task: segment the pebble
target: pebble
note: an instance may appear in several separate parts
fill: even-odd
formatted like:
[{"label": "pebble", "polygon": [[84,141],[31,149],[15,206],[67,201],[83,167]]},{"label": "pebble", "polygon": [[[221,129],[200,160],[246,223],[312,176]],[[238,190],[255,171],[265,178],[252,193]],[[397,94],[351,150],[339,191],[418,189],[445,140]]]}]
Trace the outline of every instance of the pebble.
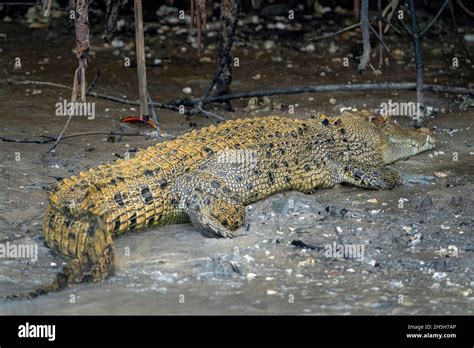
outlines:
[{"label": "pebble", "polygon": [[377,204],[378,202],[376,198],[371,198],[366,201],[369,203]]},{"label": "pebble", "polygon": [[255,25],[260,23],[260,18],[256,15],[254,15],[250,18],[250,22],[253,24],[255,24]]},{"label": "pebble", "polygon": [[338,101],[334,98],[330,98],[329,101],[330,104],[335,105],[337,102]]},{"label": "pebble", "polygon": [[390,282],[390,286],[396,288],[403,288],[404,286],[402,281],[398,281],[392,280]]},{"label": "pebble", "polygon": [[301,48],[301,51],[310,52],[314,52],[315,50],[315,45],[313,44],[309,44],[306,46]]},{"label": "pebble", "polygon": [[444,280],[447,276],[447,273],[445,272],[434,272],[432,278],[433,276],[433,279],[440,281]]},{"label": "pebble", "polygon": [[113,41],[112,39],[111,46],[115,48],[121,48],[125,46],[124,41],[123,41],[119,39],[114,39]]},{"label": "pebble", "polygon": [[339,51],[339,47],[337,45],[336,46],[334,42],[331,42],[330,45],[329,49],[329,53],[333,54]]},{"label": "pebble", "polygon": [[373,267],[376,265],[376,261],[373,259],[370,260],[366,263],[370,265]]},{"label": "pebble", "polygon": [[448,176],[448,174],[444,172],[434,172],[434,174],[436,177],[443,178]]},{"label": "pebble", "polygon": [[274,290],[268,289],[266,292],[267,295],[274,295],[278,293]]},{"label": "pebble", "polygon": [[275,25],[275,28],[279,30],[284,30],[286,29],[286,25],[285,24],[281,22],[277,22]]},{"label": "pebble", "polygon": [[249,262],[256,260],[255,259],[249,255],[245,255],[244,257],[248,263]]},{"label": "pebble", "polygon": [[186,87],[181,90],[186,94],[190,94],[192,93],[192,89],[190,87]]},{"label": "pebble", "polygon": [[253,273],[247,273],[246,278],[247,276],[247,279],[251,280],[256,278],[257,276],[257,274]]},{"label": "pebble", "polygon": [[275,48],[275,42],[270,40],[268,40],[264,42],[264,48],[268,50],[273,49],[271,48]]}]

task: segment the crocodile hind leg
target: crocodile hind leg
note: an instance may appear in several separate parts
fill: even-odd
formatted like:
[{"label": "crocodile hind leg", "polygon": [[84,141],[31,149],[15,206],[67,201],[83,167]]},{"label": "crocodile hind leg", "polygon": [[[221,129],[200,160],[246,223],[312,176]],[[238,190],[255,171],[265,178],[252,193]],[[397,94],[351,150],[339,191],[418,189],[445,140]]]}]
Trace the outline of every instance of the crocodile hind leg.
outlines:
[{"label": "crocodile hind leg", "polygon": [[344,163],[342,170],[342,182],[350,183],[354,185],[366,188],[387,190],[399,186],[403,183],[402,177],[393,169],[386,167],[376,167],[364,164],[356,163]]},{"label": "crocodile hind leg", "polygon": [[208,237],[217,237],[232,238],[238,235],[236,231],[243,224],[245,217],[245,209],[244,205],[228,200],[210,195],[204,194],[195,195],[188,209],[188,214],[193,225],[204,235]]}]

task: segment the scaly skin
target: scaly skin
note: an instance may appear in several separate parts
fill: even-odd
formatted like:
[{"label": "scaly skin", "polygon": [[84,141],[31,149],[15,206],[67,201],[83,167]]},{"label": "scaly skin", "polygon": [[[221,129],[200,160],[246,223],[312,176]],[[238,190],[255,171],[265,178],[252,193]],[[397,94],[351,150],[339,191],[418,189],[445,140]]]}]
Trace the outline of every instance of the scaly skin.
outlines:
[{"label": "scaly skin", "polygon": [[114,254],[112,238],[130,231],[137,231],[149,227],[189,221],[206,236],[223,237],[234,237],[245,219],[245,206],[277,192],[293,189],[310,194],[317,188],[330,187],[343,182],[367,188],[390,189],[402,183],[401,177],[393,170],[383,166],[401,158],[405,158],[434,147],[436,136],[427,129],[410,130],[402,128],[386,117],[372,116],[368,111],[336,117],[322,116],[318,119],[298,120],[276,117],[239,119],[188,133],[177,139],[155,145],[139,152],[132,160],[122,160],[83,172],[60,183],[50,195],[50,203],[47,209],[43,231],[48,246],[70,260],[54,282],[28,295],[32,297],[84,281],[99,281],[114,273]]}]

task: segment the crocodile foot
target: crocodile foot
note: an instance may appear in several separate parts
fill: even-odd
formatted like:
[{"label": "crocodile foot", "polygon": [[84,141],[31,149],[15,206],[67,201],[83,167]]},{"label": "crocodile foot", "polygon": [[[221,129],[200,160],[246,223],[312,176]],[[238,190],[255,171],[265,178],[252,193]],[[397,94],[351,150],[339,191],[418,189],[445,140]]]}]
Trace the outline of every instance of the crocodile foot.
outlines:
[{"label": "crocodile foot", "polygon": [[201,197],[193,202],[188,212],[192,224],[206,237],[229,238],[234,238],[239,234],[235,231],[243,224],[245,216],[245,207],[241,204],[218,198],[212,197],[201,198]]},{"label": "crocodile foot", "polygon": [[401,176],[403,180],[403,184],[409,186],[424,185],[432,183],[436,181],[436,177],[419,174],[411,174],[401,173]]}]

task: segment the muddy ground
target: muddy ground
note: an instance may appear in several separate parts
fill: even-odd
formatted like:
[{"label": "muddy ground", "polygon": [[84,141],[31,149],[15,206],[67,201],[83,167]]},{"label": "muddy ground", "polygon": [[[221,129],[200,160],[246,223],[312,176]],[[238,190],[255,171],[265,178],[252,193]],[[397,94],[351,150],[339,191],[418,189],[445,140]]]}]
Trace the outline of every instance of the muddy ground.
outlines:
[{"label": "muddy ground", "polygon": [[[439,110],[429,126],[436,128],[440,141],[437,149],[394,164],[395,168],[406,173],[434,176],[433,182],[401,187],[391,191],[372,191],[344,185],[310,195],[293,192],[282,193],[248,206],[248,223],[241,236],[232,240],[204,238],[188,224],[168,226],[116,239],[118,270],[116,276],[99,284],[85,284],[33,300],[0,303],[0,314],[400,314],[473,314],[474,219],[474,152],[472,134],[474,112],[468,99],[458,96],[426,93],[427,103]],[[40,232],[47,199],[46,189],[59,179],[117,158],[134,149],[152,145],[157,140],[148,136],[113,138],[104,134],[67,138],[51,153],[46,153],[52,144],[26,144],[0,141],[0,243],[38,244],[38,262],[13,258],[0,258],[0,297],[33,289],[54,278],[64,261],[45,246]],[[386,81],[414,81],[414,64],[410,41],[405,35],[392,34],[385,38],[392,52],[380,75],[371,69],[360,75],[355,72],[357,61],[353,58],[360,45],[358,33],[318,42],[311,49],[304,38],[345,24],[307,17],[298,26],[282,18],[269,18],[268,23],[284,23],[285,29],[264,28],[258,31],[256,20],[248,16],[243,19],[235,52],[241,64],[235,68],[232,89],[236,91],[285,86]],[[18,20],[0,23],[0,137],[13,139],[40,139],[39,135],[58,136],[66,119],[55,115],[55,103],[69,96],[68,91],[51,87],[12,84],[13,80],[39,80],[71,85],[76,62],[72,50],[74,43],[70,23],[59,17],[52,29],[32,29]],[[146,26],[149,61],[162,60],[157,66],[148,68],[149,89],[154,100],[164,101],[180,97],[199,96],[213,74],[216,39],[211,29],[203,56],[199,61],[193,47],[195,32],[181,25],[177,34],[170,23],[167,28],[150,22]],[[378,109],[383,101],[413,101],[414,93],[407,91],[292,95],[270,98],[270,105],[252,109],[246,100],[234,101],[235,113],[218,108],[214,111],[228,118],[275,114],[303,118],[319,113],[338,114],[342,107]],[[123,67],[123,57],[133,57],[130,34],[125,28],[118,35],[125,47],[115,48],[102,42],[99,27],[93,31],[90,80],[98,66],[102,71],[94,91],[137,100],[136,69]],[[473,71],[447,24],[425,39],[424,48],[427,82],[464,86],[472,83]],[[65,134],[93,131],[149,132],[146,127],[119,124],[120,117],[138,114],[135,108],[96,99],[96,119],[74,118]],[[173,111],[158,110],[162,131],[175,136],[209,124],[213,121],[197,115],[188,120]],[[363,259],[328,257],[324,248],[335,243],[364,245]],[[457,69],[451,65],[453,56],[459,56],[461,67]],[[350,67],[343,67],[340,60],[349,56]],[[17,56],[21,59],[21,69],[13,68]],[[399,122],[408,125],[410,119],[401,116]],[[190,96],[182,92],[185,87],[192,88]],[[290,104],[294,106],[295,114],[288,114]],[[379,60],[376,54],[372,59],[376,68]]]}]

